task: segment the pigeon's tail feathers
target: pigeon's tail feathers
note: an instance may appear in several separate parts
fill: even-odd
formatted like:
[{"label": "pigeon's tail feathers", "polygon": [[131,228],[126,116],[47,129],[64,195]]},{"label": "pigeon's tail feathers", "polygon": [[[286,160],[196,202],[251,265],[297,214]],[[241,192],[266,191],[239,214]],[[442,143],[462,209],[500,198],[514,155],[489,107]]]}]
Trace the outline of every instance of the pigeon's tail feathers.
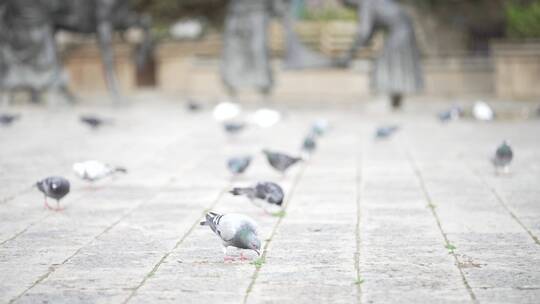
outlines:
[{"label": "pigeon's tail feathers", "polygon": [[203,222],[199,223],[204,226],[208,225],[215,233],[219,233],[217,231],[216,225],[218,225],[220,220],[223,215],[217,214],[219,213],[217,213],[211,212],[207,213],[205,217],[206,219],[203,225]]},{"label": "pigeon's tail feathers", "polygon": [[231,190],[228,192],[235,196],[243,195],[248,193],[252,191],[252,188],[244,188],[236,187]]},{"label": "pigeon's tail feathers", "polygon": [[40,191],[44,191],[43,185],[43,181],[40,181],[36,182],[33,186],[33,187],[37,187]]},{"label": "pigeon's tail feathers", "polygon": [[115,167],[114,170],[114,172],[123,173],[124,173],[124,174],[128,172],[128,170],[124,167]]},{"label": "pigeon's tail feathers", "polygon": [[201,221],[200,224],[201,226],[205,226],[208,225],[206,221],[205,219],[205,221]]}]

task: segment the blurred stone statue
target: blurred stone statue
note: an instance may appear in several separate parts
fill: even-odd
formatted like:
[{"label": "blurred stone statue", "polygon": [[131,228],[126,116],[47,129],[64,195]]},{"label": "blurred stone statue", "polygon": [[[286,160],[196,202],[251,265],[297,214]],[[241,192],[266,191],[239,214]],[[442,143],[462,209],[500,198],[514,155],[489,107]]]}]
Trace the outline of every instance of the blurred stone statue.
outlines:
[{"label": "blurred stone statue", "polygon": [[270,59],[270,52],[268,44],[268,28],[270,16],[272,9],[271,1],[265,0],[230,0],[226,12],[221,72],[223,82],[230,95],[235,96],[240,89],[255,89],[265,96],[269,94],[273,86],[273,78]]},{"label": "blurred stone statue", "polygon": [[86,34],[97,34],[105,71],[105,79],[112,96],[117,101],[121,100],[116,75],[114,71],[114,56],[112,46],[113,32],[119,30],[125,30],[133,26],[142,28],[145,37],[137,51],[136,60],[138,66],[143,65],[151,50],[150,32],[149,27],[150,23],[148,18],[142,17],[132,11],[129,6],[129,0],[0,0],[1,23],[0,28],[0,82],[2,90],[9,92],[20,89],[31,91],[32,100],[37,102],[44,91],[58,91],[69,101],[74,101],[73,96],[67,88],[67,80],[63,72],[55,42],[55,31],[62,30]]},{"label": "blurred stone statue", "polygon": [[284,61],[284,68],[295,69],[326,67],[333,65],[331,61],[305,47],[294,30],[295,19],[291,0],[231,0],[228,4],[225,21],[224,44],[221,71],[222,80],[230,95],[235,96],[240,89],[255,89],[265,96],[271,93],[274,83],[268,41],[268,30],[270,18],[275,15],[280,18],[283,25],[286,43]]},{"label": "blurred stone statue", "polygon": [[372,87],[376,92],[390,95],[392,107],[396,109],[401,107],[404,94],[411,94],[420,91],[423,87],[423,75],[421,70],[419,53],[412,22],[402,7],[394,0],[341,0],[346,6],[357,7],[359,22],[358,31],[353,45],[346,56],[340,63],[345,66],[351,61],[357,52],[358,48],[365,46],[376,31],[380,29],[386,31],[386,37],[382,53],[376,60],[372,75]]},{"label": "blurred stone statue", "polygon": [[51,90],[62,93],[68,100],[72,100],[72,96],[67,89],[66,80],[58,60],[56,47],[54,39],[54,29],[50,19],[45,1],[27,0],[5,0],[1,2],[0,31],[0,80],[1,88],[4,93],[11,93],[16,90],[25,90],[30,92],[32,101],[39,102],[41,92]]}]

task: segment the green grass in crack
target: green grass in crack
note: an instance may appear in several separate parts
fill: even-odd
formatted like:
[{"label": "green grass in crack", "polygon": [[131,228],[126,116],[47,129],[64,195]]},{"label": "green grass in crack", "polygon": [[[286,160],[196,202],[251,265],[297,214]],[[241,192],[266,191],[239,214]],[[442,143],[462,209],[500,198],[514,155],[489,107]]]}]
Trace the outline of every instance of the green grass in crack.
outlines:
[{"label": "green grass in crack", "polygon": [[258,269],[260,269],[265,262],[265,261],[264,257],[259,257],[261,258],[258,258],[251,262],[251,264],[252,264]]},{"label": "green grass in crack", "polygon": [[280,217],[281,218],[285,216],[286,214],[287,213],[283,210],[281,210],[281,211],[273,213],[272,212],[272,216],[276,217]]},{"label": "green grass in crack", "polygon": [[454,253],[454,250],[458,249],[457,248],[457,247],[449,243],[444,247],[449,250],[449,253]]}]

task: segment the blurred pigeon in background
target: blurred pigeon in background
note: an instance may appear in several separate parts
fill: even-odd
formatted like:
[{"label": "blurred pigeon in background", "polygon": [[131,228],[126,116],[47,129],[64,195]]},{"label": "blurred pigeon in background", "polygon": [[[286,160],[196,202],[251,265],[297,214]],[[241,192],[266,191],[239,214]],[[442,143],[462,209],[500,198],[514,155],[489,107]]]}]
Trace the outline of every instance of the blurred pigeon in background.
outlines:
[{"label": "blurred pigeon in background", "polygon": [[241,114],[242,110],[239,104],[228,102],[222,102],[220,103],[214,107],[213,112],[213,116],[216,121],[221,122],[233,119],[239,115]]},{"label": "blurred pigeon in background", "polygon": [[494,157],[492,160],[493,165],[495,166],[496,172],[497,173],[509,173],[509,166],[513,159],[513,151],[507,141],[503,141],[503,142],[497,149]]},{"label": "blurred pigeon in background", "polygon": [[[260,254],[261,243],[258,235],[257,226],[254,220],[245,215],[232,213],[223,215],[213,212],[209,212],[206,216],[204,221],[199,224],[203,226],[209,226],[213,232],[221,238],[222,242],[224,257],[224,261],[230,260],[234,260],[234,258],[227,256],[227,247],[235,247],[241,249],[246,249],[255,251],[259,256]],[[242,261],[246,259],[241,252],[240,258]]]},{"label": "blurred pigeon in background", "polygon": [[229,135],[236,135],[238,134],[246,128],[246,124],[244,122],[232,121],[227,121],[223,123],[223,125],[224,131]]},{"label": "blurred pigeon in background", "polygon": [[486,103],[482,101],[478,101],[474,104],[472,112],[473,116],[476,120],[483,121],[490,121],[494,119],[495,118],[495,114],[492,108]]},{"label": "blurred pigeon in background", "polygon": [[188,98],[186,104],[186,109],[190,112],[197,112],[201,110],[202,110],[203,107],[201,103],[194,99],[190,98]]},{"label": "blurred pigeon in background", "polygon": [[463,115],[464,112],[462,108],[458,106],[452,106],[452,107],[446,110],[439,113],[438,112],[438,117],[441,122],[446,122],[459,120]]},{"label": "blurred pigeon in background", "polygon": [[307,154],[305,155],[310,155],[316,150],[317,144],[314,135],[310,134],[304,138],[301,149],[303,153]]},{"label": "blurred pigeon in background", "polygon": [[311,130],[311,132],[317,136],[323,136],[327,131],[329,127],[329,124],[327,120],[323,119],[319,119],[313,123]]},{"label": "blurred pigeon in background", "polygon": [[227,162],[227,167],[232,174],[234,175],[238,175],[244,173],[245,171],[249,166],[251,162],[252,158],[251,156],[242,156],[238,157],[234,157],[230,158]]},{"label": "blurred pigeon in background", "polygon": [[103,163],[96,160],[87,160],[89,161],[79,162],[74,164],[73,169],[77,176],[84,180],[88,181],[93,182],[98,180],[112,175],[116,173],[127,173],[127,169],[120,167],[115,167],[108,164]]},{"label": "blurred pigeon in background", "polygon": [[[70,192],[70,184],[68,180],[62,177],[52,176],[53,177],[48,177],[36,183],[37,188],[44,194],[45,198],[44,204],[47,209],[51,209],[56,211],[60,211],[63,209],[59,207],[59,201],[64,197]],[[56,208],[50,207],[47,202],[47,197],[57,200],[57,204]]]},{"label": "blurred pigeon in background", "polygon": [[290,167],[302,160],[301,158],[297,157],[293,157],[283,153],[271,151],[264,148],[263,152],[266,156],[269,163],[273,168],[280,172],[284,174]]},{"label": "blurred pigeon in background", "polygon": [[101,118],[94,115],[83,115],[81,116],[80,117],[80,121],[85,124],[89,126],[93,129],[96,129],[106,124],[111,124],[113,120]]},{"label": "blurred pigeon in background", "polygon": [[284,192],[282,188],[277,184],[272,182],[258,182],[255,186],[251,187],[235,187],[229,192],[235,196],[245,196],[250,199],[250,201],[259,207],[263,208],[266,212],[271,213],[281,211],[281,207],[283,203],[284,197]]},{"label": "blurred pigeon in background", "polygon": [[5,114],[0,114],[0,125],[3,126],[9,126],[14,122],[20,118],[20,115],[7,114],[3,113]]},{"label": "blurred pigeon in background", "polygon": [[387,126],[384,126],[377,128],[375,136],[378,139],[384,139],[388,138],[394,134],[400,128],[396,125],[391,125]]},{"label": "blurred pigeon in background", "polygon": [[252,124],[256,125],[262,128],[268,128],[273,126],[278,123],[281,119],[281,113],[275,110],[263,108],[256,111],[248,117],[248,122]]}]

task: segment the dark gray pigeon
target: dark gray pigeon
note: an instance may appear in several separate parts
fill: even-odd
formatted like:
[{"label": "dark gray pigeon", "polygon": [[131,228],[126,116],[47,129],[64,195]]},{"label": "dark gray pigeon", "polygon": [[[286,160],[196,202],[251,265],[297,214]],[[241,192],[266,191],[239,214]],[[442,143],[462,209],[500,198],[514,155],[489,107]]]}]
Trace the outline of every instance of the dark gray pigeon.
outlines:
[{"label": "dark gray pigeon", "polygon": [[0,125],[3,126],[9,126],[14,122],[20,118],[20,115],[6,114],[0,114]]},{"label": "dark gray pigeon", "polygon": [[231,135],[235,135],[239,133],[245,129],[246,125],[245,123],[241,122],[235,122],[229,121],[223,123],[224,130],[227,134]]},{"label": "dark gray pigeon", "polygon": [[439,120],[444,123],[447,122],[454,121],[459,119],[463,116],[464,112],[462,108],[458,106],[453,106],[449,109],[441,112],[438,115]]},{"label": "dark gray pigeon", "polygon": [[391,125],[387,126],[384,126],[377,128],[375,137],[379,139],[384,139],[388,138],[394,134],[400,128],[396,125]]},{"label": "dark gray pigeon", "polygon": [[284,200],[284,192],[282,188],[277,184],[272,182],[259,182],[252,187],[247,187],[243,188],[239,187],[234,188],[229,192],[236,196],[246,196],[252,202],[258,206],[263,208],[267,212],[272,213],[280,211]]},{"label": "dark gray pigeon", "polygon": [[[227,247],[235,247],[241,249],[246,249],[255,251],[259,256],[260,254],[261,243],[258,236],[257,226],[254,220],[245,215],[232,213],[223,215],[213,212],[209,212],[206,216],[204,221],[199,224],[209,226],[213,232],[221,238],[222,242],[224,257],[224,261],[230,260],[234,260],[234,258],[227,256]],[[241,252],[240,258],[242,261],[246,259]]]},{"label": "dark gray pigeon", "polygon": [[251,156],[242,156],[238,157],[234,157],[230,158],[227,162],[227,166],[229,170],[232,174],[237,175],[244,173],[245,171],[249,166],[251,162],[252,158]]},{"label": "dark gray pigeon", "polygon": [[503,142],[497,149],[494,157],[492,160],[493,165],[495,166],[496,172],[497,173],[509,173],[509,166],[513,159],[513,153],[512,149],[508,143],[506,142],[508,141],[503,141]]},{"label": "dark gray pigeon", "polygon": [[302,144],[302,151],[308,154],[308,155],[313,153],[316,149],[317,145],[316,140],[314,136],[310,134],[311,135],[306,136]]},{"label": "dark gray pigeon", "polygon": [[199,102],[195,100],[190,98],[187,102],[186,105],[186,109],[191,112],[196,112],[200,111],[203,107],[202,106]]},{"label": "dark gray pigeon", "polygon": [[273,168],[282,173],[284,173],[292,166],[302,160],[302,158],[297,157],[293,157],[283,153],[271,151],[266,149],[262,151],[266,156],[269,163]]},{"label": "dark gray pigeon", "polygon": [[[51,209],[56,211],[60,211],[63,209],[59,207],[59,201],[64,197],[70,192],[70,184],[68,180],[62,177],[52,176],[53,177],[48,177],[36,183],[37,188],[44,194],[45,198],[44,204],[47,209]],[[50,207],[47,202],[47,197],[51,198],[56,200],[57,204],[56,208]]]},{"label": "dark gray pigeon", "polygon": [[80,117],[80,121],[85,124],[86,124],[92,128],[92,129],[96,129],[106,124],[108,124],[112,123],[112,121],[107,119],[102,118],[92,115],[83,115],[81,116]]}]

